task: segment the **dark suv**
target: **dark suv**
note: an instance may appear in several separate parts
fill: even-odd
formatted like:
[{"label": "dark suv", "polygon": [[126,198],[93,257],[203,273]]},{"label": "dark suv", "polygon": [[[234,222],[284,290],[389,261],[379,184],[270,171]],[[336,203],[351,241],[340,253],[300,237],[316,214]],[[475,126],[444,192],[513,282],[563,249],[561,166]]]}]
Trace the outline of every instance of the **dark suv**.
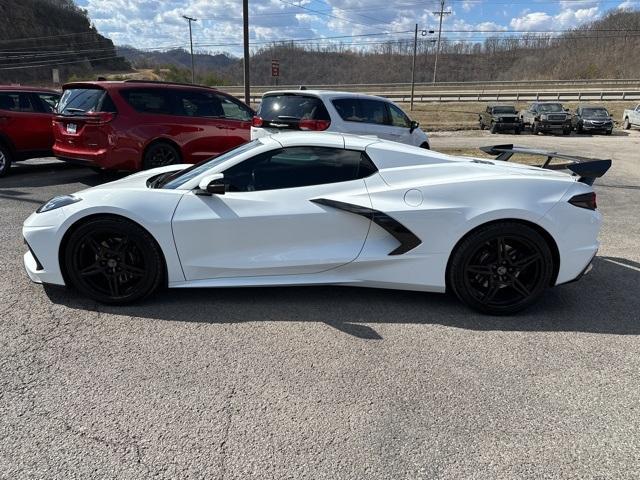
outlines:
[{"label": "dark suv", "polygon": [[599,106],[579,106],[576,110],[576,112],[572,119],[572,123],[577,133],[594,132],[592,131],[601,132],[610,135],[612,134],[614,123],[609,113],[606,108]]},{"label": "dark suv", "polygon": [[522,111],[520,115],[524,127],[530,127],[533,134],[537,134],[541,132],[560,132],[565,135],[569,135],[572,129],[571,120],[571,116],[561,103],[555,102],[533,102],[526,110]]},{"label": "dark suv", "polygon": [[55,138],[54,153],[60,159],[81,163],[101,169],[124,170],[134,171],[179,163],[194,163],[220,154],[249,140],[253,110],[236,98],[213,88],[183,84],[142,81],[97,81],[65,84],[53,126]]},{"label": "dark suv", "polygon": [[0,86],[0,176],[4,176],[9,170],[12,162],[32,158],[51,155],[51,149],[53,142],[53,137],[51,126],[53,115],[53,110],[60,96],[58,92],[46,89],[23,87]]},{"label": "dark suv", "polygon": [[514,106],[500,105],[496,105],[492,106],[487,106],[484,112],[479,115],[479,124],[480,130],[484,130],[485,128],[489,128],[491,133],[508,130],[512,131],[516,134],[520,134],[522,130],[522,123]]}]

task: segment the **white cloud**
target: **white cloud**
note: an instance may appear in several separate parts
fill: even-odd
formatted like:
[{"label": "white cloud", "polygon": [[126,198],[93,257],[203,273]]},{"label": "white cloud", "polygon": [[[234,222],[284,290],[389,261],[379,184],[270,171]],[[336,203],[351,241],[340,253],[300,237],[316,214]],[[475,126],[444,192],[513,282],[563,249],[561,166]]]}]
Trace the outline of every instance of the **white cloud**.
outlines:
[{"label": "white cloud", "polygon": [[618,9],[625,10],[635,10],[640,9],[640,1],[636,0],[625,0],[625,1],[618,5]]},{"label": "white cloud", "polygon": [[519,17],[511,18],[510,25],[514,30],[536,31],[554,30],[572,28],[584,23],[596,20],[600,15],[600,11],[598,6],[578,9],[567,8],[562,10],[557,14],[553,16],[545,12],[535,12],[527,13]]}]

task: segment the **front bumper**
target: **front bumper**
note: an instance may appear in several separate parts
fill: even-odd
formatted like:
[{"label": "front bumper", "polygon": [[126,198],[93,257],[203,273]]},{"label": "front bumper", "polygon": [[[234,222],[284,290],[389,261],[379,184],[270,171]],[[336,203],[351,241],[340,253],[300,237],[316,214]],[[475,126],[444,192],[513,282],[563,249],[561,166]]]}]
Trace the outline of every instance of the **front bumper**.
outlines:
[{"label": "front bumper", "polygon": [[43,282],[39,275],[41,271],[38,267],[37,262],[33,255],[31,251],[27,251],[23,257],[24,267],[28,276],[32,282],[41,284]]},{"label": "front bumper", "polygon": [[558,130],[571,129],[571,125],[572,124],[563,122],[564,123],[546,122],[542,121],[538,123],[538,126],[539,130]]},{"label": "front bumper", "polygon": [[522,129],[522,123],[518,122],[499,122],[495,124],[497,129],[500,130],[511,130]]}]

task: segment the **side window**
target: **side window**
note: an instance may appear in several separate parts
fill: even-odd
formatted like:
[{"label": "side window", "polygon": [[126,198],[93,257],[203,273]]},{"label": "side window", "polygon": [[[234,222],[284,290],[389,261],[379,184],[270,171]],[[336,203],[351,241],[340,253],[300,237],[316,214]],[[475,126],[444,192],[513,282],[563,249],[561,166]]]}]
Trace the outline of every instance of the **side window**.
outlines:
[{"label": "side window", "polygon": [[386,103],[376,100],[351,98],[345,99],[337,99],[332,102],[338,112],[343,120],[353,122],[377,124],[385,125],[389,123],[387,120]]},{"label": "side window", "polygon": [[42,93],[36,93],[37,97],[39,100],[41,106],[41,110],[47,113],[53,113],[60,97],[60,96],[56,94]]},{"label": "side window", "polygon": [[206,93],[198,91],[180,90],[170,91],[178,103],[177,108],[177,114],[192,117],[223,117],[224,113],[219,96],[211,93]]},{"label": "side window", "polygon": [[410,128],[411,122],[405,113],[401,109],[396,106],[392,104],[387,104],[390,113],[391,125],[397,127],[403,127]]},{"label": "side window", "polygon": [[223,95],[214,95],[219,99],[225,118],[235,120],[248,121],[252,119],[252,113],[245,105],[238,102],[234,101],[230,98]]},{"label": "side window", "polygon": [[349,181],[369,176],[377,170],[369,159],[363,152],[323,147],[291,147],[267,152],[246,160],[224,171],[225,181],[228,191],[256,191],[300,187]]},{"label": "side window", "polygon": [[36,110],[34,107],[29,94],[23,93],[18,93],[9,92],[5,93],[0,93],[0,109],[21,112],[35,112]]},{"label": "side window", "polygon": [[122,90],[121,95],[128,104],[133,107],[136,111],[144,113],[165,114],[172,114],[172,110],[170,104],[168,96],[166,95],[167,91],[163,89],[131,89],[129,90]]}]

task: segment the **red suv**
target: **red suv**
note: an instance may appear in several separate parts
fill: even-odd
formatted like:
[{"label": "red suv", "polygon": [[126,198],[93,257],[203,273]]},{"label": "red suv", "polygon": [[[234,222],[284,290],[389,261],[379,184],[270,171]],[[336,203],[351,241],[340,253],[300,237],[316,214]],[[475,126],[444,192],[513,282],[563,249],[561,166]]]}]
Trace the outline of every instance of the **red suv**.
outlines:
[{"label": "red suv", "polygon": [[183,84],[142,81],[100,81],[96,82],[77,82],[64,85],[53,127],[55,139],[54,154],[62,160],[73,161],[102,169],[129,170],[147,169],[177,163],[194,163],[220,154],[249,140],[251,120],[254,113],[249,107],[234,97],[212,88]]},{"label": "red suv", "polygon": [[61,94],[52,90],[26,87],[0,86],[0,178],[8,172],[13,161],[24,160],[44,156],[50,156],[53,143],[53,133],[51,129],[54,108]]}]

